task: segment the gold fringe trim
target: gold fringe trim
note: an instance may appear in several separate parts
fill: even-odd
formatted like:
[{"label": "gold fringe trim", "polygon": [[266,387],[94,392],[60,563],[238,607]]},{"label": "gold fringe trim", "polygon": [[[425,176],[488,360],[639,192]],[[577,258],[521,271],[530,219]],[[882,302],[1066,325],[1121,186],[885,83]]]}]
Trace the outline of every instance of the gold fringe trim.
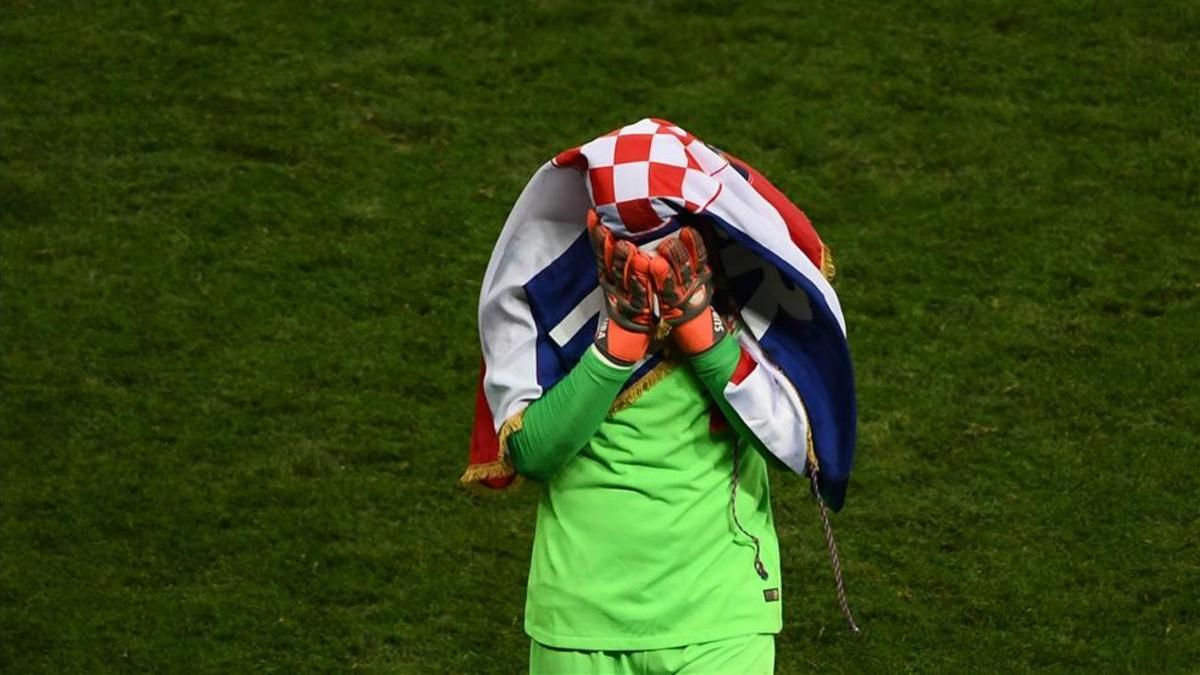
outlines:
[{"label": "gold fringe trim", "polygon": [[[507,455],[507,440],[510,435],[522,428],[524,410],[508,418],[501,427],[498,434],[499,451],[497,460],[486,464],[470,465],[460,479],[461,483],[477,492],[494,493],[502,491],[483,487],[480,482],[484,480],[507,477],[516,474],[516,469]],[[519,474],[509,488],[518,486],[522,479]]]},{"label": "gold fringe trim", "polygon": [[503,494],[506,494],[522,485],[524,481],[523,476],[517,475],[511,484],[503,488],[497,489],[486,487],[478,481],[466,482],[462,483],[463,487],[472,493],[477,495],[493,497]]},{"label": "gold fringe trim", "polygon": [[502,478],[515,474],[515,468],[506,460],[502,460],[485,464],[469,466],[466,471],[460,479],[461,484],[473,493],[480,495],[495,495],[506,492],[522,484],[523,479],[520,475],[516,475],[514,481],[502,489],[489,488],[482,485],[481,481],[494,478]]},{"label": "gold fringe trim", "polygon": [[509,417],[501,426],[498,433],[498,440],[499,448],[498,461],[506,463],[511,467],[511,463],[507,458],[508,454],[507,441],[511,434],[521,430],[523,427],[523,417],[525,410],[521,411]]},{"label": "gold fringe trim", "polygon": [[630,406],[644,393],[664,378],[678,366],[675,362],[663,360],[636,382],[619,395],[611,407],[608,414],[611,415]]},{"label": "gold fringe trim", "polygon": [[496,461],[485,464],[473,465],[469,466],[460,479],[461,483],[475,483],[480,481],[498,478],[502,478],[510,475],[515,472],[511,464],[506,461]]},{"label": "gold fringe trim", "polygon": [[836,275],[836,269],[830,248],[822,244],[820,268],[821,273],[828,281],[832,281]]},{"label": "gold fringe trim", "polygon": [[[807,445],[806,450],[807,458],[810,468],[810,472],[814,471],[819,472],[819,463],[815,454],[814,443],[811,428],[811,424],[806,425],[806,439]],[[807,409],[806,411],[806,418],[807,416]]]}]

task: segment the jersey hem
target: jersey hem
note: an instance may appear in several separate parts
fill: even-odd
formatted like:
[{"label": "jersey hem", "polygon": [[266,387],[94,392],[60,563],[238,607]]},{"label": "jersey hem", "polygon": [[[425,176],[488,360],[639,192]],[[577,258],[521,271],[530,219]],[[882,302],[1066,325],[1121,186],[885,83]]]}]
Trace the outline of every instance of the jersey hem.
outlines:
[{"label": "jersey hem", "polygon": [[525,625],[525,632],[532,639],[546,646],[562,649],[579,650],[602,650],[641,651],[672,648],[755,634],[778,634],[782,629],[782,618],[767,622],[759,621],[696,632],[637,637],[621,636],[603,637],[554,635],[529,625]]}]

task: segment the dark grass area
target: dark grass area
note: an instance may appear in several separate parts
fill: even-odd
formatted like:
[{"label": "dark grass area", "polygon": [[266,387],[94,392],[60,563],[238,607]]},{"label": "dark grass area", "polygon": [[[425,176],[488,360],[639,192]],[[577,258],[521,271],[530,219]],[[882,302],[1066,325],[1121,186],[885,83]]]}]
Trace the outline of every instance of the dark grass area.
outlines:
[{"label": "dark grass area", "polygon": [[533,490],[493,499],[459,490],[479,355],[473,315],[481,274],[507,210],[533,169],[560,150],[647,115],[665,117],[755,163],[808,212],[835,253],[860,384],[861,455],[847,510],[835,519],[863,636],[846,635],[836,609],[815,510],[800,479],[774,476],[788,593],[778,672],[1194,671],[1200,662],[1200,17],[1195,2],[653,3],[606,6],[569,3],[195,3],[4,3],[0,8],[0,242],[2,371],[0,473],[0,666],[5,672],[394,670],[404,672],[520,672],[528,649],[520,622],[533,519]]}]

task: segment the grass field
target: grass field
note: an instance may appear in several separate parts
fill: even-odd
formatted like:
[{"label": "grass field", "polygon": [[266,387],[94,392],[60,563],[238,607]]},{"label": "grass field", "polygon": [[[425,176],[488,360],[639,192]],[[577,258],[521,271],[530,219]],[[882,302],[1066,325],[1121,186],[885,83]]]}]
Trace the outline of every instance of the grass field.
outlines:
[{"label": "grass field", "polygon": [[665,117],[754,163],[807,211],[836,256],[860,390],[860,455],[846,510],[836,518],[852,601],[866,632],[848,636],[837,611],[815,510],[801,480],[776,474],[773,486],[788,588],[778,672],[1200,672],[1200,6],[1193,2],[819,2],[482,3],[282,2],[2,2],[0,14],[0,252],[2,373],[0,471],[0,667],[5,673],[362,670],[419,673],[520,673],[529,644],[520,627],[534,513],[534,490],[488,499],[460,489],[478,360],[474,310],[482,272],[507,210],[533,170],[558,151],[646,115]]}]

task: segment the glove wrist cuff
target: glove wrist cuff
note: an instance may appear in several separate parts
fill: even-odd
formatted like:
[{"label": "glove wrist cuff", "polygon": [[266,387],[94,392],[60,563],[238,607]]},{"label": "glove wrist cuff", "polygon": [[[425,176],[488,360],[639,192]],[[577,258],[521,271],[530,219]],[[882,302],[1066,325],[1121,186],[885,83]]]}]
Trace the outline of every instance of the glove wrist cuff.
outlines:
[{"label": "glove wrist cuff", "polygon": [[606,316],[602,316],[598,326],[595,341],[596,348],[607,358],[620,366],[631,366],[646,355],[652,337],[649,333],[635,332],[628,330]]},{"label": "glove wrist cuff", "polygon": [[718,314],[709,306],[705,311],[677,326],[672,331],[676,343],[684,354],[691,356],[706,351],[719,341],[726,333],[723,322]]}]

